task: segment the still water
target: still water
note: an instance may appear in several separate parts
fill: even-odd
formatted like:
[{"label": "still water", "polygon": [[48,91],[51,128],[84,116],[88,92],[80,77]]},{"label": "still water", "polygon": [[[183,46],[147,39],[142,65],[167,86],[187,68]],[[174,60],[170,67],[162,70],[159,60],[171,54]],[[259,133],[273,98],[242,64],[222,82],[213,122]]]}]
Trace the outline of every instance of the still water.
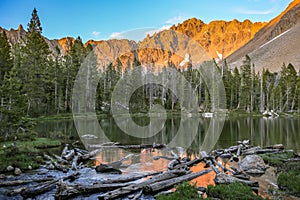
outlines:
[{"label": "still water", "polygon": [[[299,152],[300,150],[300,117],[290,117],[284,118],[282,117],[270,119],[259,117],[239,117],[237,118],[226,118],[223,128],[221,130],[221,134],[217,136],[216,141],[211,143],[213,149],[220,148],[225,148],[235,144],[239,140],[250,139],[252,145],[266,146],[276,144],[283,144],[286,149],[293,149]],[[199,151],[204,140],[212,118],[198,118],[191,122],[181,123],[181,117],[176,117],[168,118],[157,134],[151,137],[147,137],[147,134],[137,137],[124,133],[117,125],[112,117],[98,119],[100,126],[109,141],[118,142],[125,145],[134,144],[147,144],[158,143],[169,144],[178,133],[179,129],[184,132],[184,137],[180,140],[186,140],[193,141],[189,149],[190,151],[195,152]],[[35,129],[38,132],[48,137],[54,137],[63,135],[69,138],[78,138],[77,131],[73,120],[69,120],[65,121],[43,121],[38,123]],[[149,118],[140,117],[133,119],[136,124],[143,126],[149,125]],[[86,135],[93,134],[93,132],[89,128],[94,126],[93,122],[85,121]],[[102,142],[90,137],[90,143],[96,144]],[[196,135],[191,132],[193,126],[194,128],[196,123],[198,126]],[[124,123],[127,123],[125,119]]]},{"label": "still water", "polygon": [[[214,118],[196,118],[182,122],[181,117],[176,117],[168,118],[157,134],[151,137],[145,137],[148,135],[141,133],[139,138],[123,132],[118,126],[112,117],[108,117],[95,121],[84,120],[77,125],[77,128],[82,129],[86,135],[93,135],[97,127],[95,123],[99,124],[105,135],[108,141],[118,142],[125,145],[136,144],[149,144],[158,143],[169,144],[176,136],[180,130],[185,134],[179,138],[181,144],[188,144],[184,141],[192,141],[188,148],[183,149],[175,148],[172,150],[178,154],[182,153],[181,156],[189,156],[193,159],[194,157],[199,155],[199,150],[203,149],[205,141],[210,145],[205,145],[211,149],[225,148],[236,144],[237,140],[251,139],[251,145],[260,146],[266,146],[276,144],[283,144],[286,149],[292,149],[300,153],[300,118],[293,117],[287,118],[275,118],[270,119],[259,117],[252,117],[226,118],[220,134],[214,135],[214,132],[207,132],[211,124],[215,125],[213,131],[218,131],[216,124],[212,123]],[[123,174],[131,174],[155,171],[166,171],[169,161],[164,159],[152,159],[158,156],[172,156],[170,149],[155,150],[153,149],[131,150],[117,149],[104,149],[96,155],[93,162],[96,166],[102,163],[110,163],[121,159],[130,154],[132,156],[123,162],[124,168],[121,169]],[[44,121],[37,124],[36,131],[48,137],[58,137],[65,136],[73,140],[80,139],[73,120],[67,121]],[[260,185],[258,193],[268,198],[268,188],[272,186],[270,183],[276,183],[276,176],[272,173],[267,172],[262,178],[258,180]],[[215,173],[211,172],[192,181],[198,186],[208,187],[206,186],[214,183]],[[97,145],[102,143],[100,138],[89,137],[82,140],[86,148],[92,150],[88,145],[91,144]],[[135,123],[145,127],[150,124],[148,118],[142,117],[133,119]],[[200,163],[190,169],[194,172],[203,171],[205,163]],[[86,174],[86,179],[96,179],[103,176],[94,172],[91,174]],[[223,165],[234,165],[237,164],[222,160],[217,160]],[[130,122],[125,118],[122,122],[126,125]],[[207,141],[205,139],[208,134],[212,134]],[[196,126],[196,134],[191,130]]]}]

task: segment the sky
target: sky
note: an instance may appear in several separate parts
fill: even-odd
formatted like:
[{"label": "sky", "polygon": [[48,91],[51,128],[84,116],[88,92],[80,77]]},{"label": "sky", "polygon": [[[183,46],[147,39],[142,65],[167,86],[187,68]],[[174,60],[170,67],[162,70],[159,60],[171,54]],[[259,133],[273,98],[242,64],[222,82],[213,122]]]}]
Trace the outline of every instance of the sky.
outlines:
[{"label": "sky", "polygon": [[213,20],[228,20],[237,19],[241,21],[248,19],[252,21],[269,21],[283,11],[292,0],[0,0],[0,27],[7,29],[17,29],[18,25],[22,24],[25,30],[30,19],[33,8],[37,9],[43,29],[43,35],[50,39],[57,39],[68,36],[75,37],[80,36],[85,43],[88,39],[99,40],[114,38],[124,38],[139,40],[143,38],[145,34],[169,28],[173,24],[180,23],[189,18],[195,17],[207,23]]}]

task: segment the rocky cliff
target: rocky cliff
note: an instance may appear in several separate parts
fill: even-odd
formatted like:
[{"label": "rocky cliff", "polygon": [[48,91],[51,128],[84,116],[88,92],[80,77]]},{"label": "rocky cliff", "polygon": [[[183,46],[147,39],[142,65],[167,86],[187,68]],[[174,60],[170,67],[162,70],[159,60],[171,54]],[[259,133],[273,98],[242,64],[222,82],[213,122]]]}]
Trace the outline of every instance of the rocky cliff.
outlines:
[{"label": "rocky cliff", "polygon": [[253,39],[229,56],[228,56],[227,60],[231,67],[240,66],[245,55],[249,55],[256,66],[257,70],[260,71],[264,68],[267,68],[271,71],[279,71],[283,63],[292,63],[296,68],[300,69],[300,58],[299,60],[300,50],[299,48],[300,44],[300,27],[300,0],[295,0],[279,15],[272,20],[264,27],[259,31],[256,34]]}]

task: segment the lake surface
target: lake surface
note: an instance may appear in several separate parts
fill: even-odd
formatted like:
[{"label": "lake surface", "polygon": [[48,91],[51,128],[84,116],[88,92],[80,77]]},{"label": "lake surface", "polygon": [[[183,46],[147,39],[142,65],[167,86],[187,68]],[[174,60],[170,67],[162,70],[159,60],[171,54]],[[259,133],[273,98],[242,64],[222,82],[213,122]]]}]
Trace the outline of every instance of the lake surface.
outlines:
[{"label": "lake surface", "polygon": [[[73,140],[80,139],[76,129],[81,129],[88,138],[81,138],[84,144],[90,151],[94,148],[87,146],[90,144],[96,145],[102,143],[100,137],[91,137],[91,135],[98,135],[95,132],[98,123],[109,141],[118,142],[125,145],[136,144],[148,144],[159,143],[168,144],[177,136],[180,129],[184,133],[183,137],[179,137],[179,142],[192,141],[188,148],[183,149],[177,148],[172,150],[179,155],[184,156],[189,156],[193,159],[194,157],[199,155],[199,151],[205,146],[210,149],[225,148],[236,144],[238,140],[250,139],[253,146],[265,146],[277,144],[283,144],[286,149],[292,149],[300,153],[300,117],[272,118],[252,117],[226,118],[220,134],[214,135],[214,132],[208,132],[209,126],[213,127],[213,131],[218,131],[217,123],[212,123],[215,118],[196,118],[183,120],[179,117],[168,118],[157,134],[151,137],[146,137],[147,133],[141,133],[138,138],[125,133],[118,126],[112,117],[99,119],[97,122],[89,120],[82,120],[79,123],[72,120],[60,121],[47,121],[39,122],[36,127],[36,131],[48,137],[57,137],[66,136]],[[134,155],[122,163],[127,167],[121,169],[123,174],[131,174],[155,171],[166,171],[169,161],[164,159],[152,159],[156,156],[172,156],[170,149],[161,149],[163,150],[150,149],[126,150],[117,148],[115,149],[104,149],[96,155],[93,161],[95,166],[101,163],[108,163],[116,161],[130,154]],[[268,197],[268,188],[271,187],[270,182],[276,183],[276,178],[275,173],[268,172],[258,180],[260,185],[259,192],[262,195]],[[207,187],[207,185],[214,184],[215,173],[211,172],[192,181],[197,183],[197,186]],[[149,118],[142,117],[138,117],[133,119],[137,124],[146,126],[149,125]],[[91,180],[104,176],[93,171],[86,174],[86,179]],[[205,164],[201,163],[191,168],[194,172],[203,170]],[[217,160],[222,164],[233,165],[237,163],[229,163],[223,160]],[[123,121],[125,125],[130,123],[125,117]],[[195,126],[198,126],[196,130],[196,134],[191,133]],[[212,137],[205,138],[209,133]],[[74,123],[78,123],[77,128]]]},{"label": "lake surface", "polygon": [[[293,149],[299,152],[300,150],[300,117],[282,117],[269,119],[260,117],[247,117],[229,118],[227,117],[226,119],[220,135],[218,135],[213,139],[217,141],[212,143],[211,149],[230,147],[228,146],[235,145],[238,140],[250,139],[252,145],[266,146],[276,144],[283,144],[286,149]],[[210,118],[197,118],[189,122],[189,121],[181,123],[181,117],[176,117],[168,118],[163,126],[157,134],[151,137],[147,137],[147,134],[143,134],[139,137],[135,137],[125,133],[119,128],[112,117],[99,119],[100,126],[109,141],[118,142],[122,144],[147,144],[158,143],[169,144],[171,141],[178,133],[180,126],[184,132],[184,137],[180,140],[192,140],[189,150],[193,152],[198,152],[202,145],[206,135],[212,119]],[[64,135],[70,138],[78,138],[77,130],[73,120],[67,120],[65,121],[43,121],[38,123],[35,129],[38,132],[48,137],[54,137],[57,135]],[[90,128],[95,126],[92,121],[84,120],[85,126],[83,127],[87,136],[92,135],[93,133]],[[149,125],[149,118],[143,117],[138,117],[133,119],[136,124],[143,125]],[[198,124],[197,133],[196,135],[191,136],[191,131],[196,125],[194,124]],[[90,143],[96,144],[102,141],[94,138],[90,138]],[[123,123],[127,123],[126,118]]]}]

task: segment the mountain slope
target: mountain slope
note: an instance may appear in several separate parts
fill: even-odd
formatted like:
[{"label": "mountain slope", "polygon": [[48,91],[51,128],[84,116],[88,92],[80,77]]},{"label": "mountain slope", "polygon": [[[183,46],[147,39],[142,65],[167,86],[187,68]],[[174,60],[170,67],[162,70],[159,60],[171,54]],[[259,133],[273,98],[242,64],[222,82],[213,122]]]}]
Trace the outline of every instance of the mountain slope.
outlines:
[{"label": "mountain slope", "polygon": [[235,19],[231,21],[227,21],[219,20],[213,21],[206,25],[203,21],[193,18],[183,22],[182,24],[178,24],[177,26],[173,25],[171,29],[187,35],[194,39],[202,45],[212,58],[218,58],[218,53],[221,54],[223,53],[223,58],[229,55],[252,39],[257,32],[268,23],[259,22],[253,23],[249,20],[241,22]]},{"label": "mountain slope", "polygon": [[282,65],[283,62],[292,63],[295,67],[300,68],[300,63],[298,58],[300,53],[299,46],[299,39],[300,32],[299,28],[300,20],[300,0],[295,0],[279,15],[271,21],[255,35],[253,39],[246,44],[231,55],[227,57],[227,61],[231,67],[240,66],[245,55],[249,55],[256,66],[257,70],[260,71],[264,68],[267,68],[271,71],[278,71]]}]

